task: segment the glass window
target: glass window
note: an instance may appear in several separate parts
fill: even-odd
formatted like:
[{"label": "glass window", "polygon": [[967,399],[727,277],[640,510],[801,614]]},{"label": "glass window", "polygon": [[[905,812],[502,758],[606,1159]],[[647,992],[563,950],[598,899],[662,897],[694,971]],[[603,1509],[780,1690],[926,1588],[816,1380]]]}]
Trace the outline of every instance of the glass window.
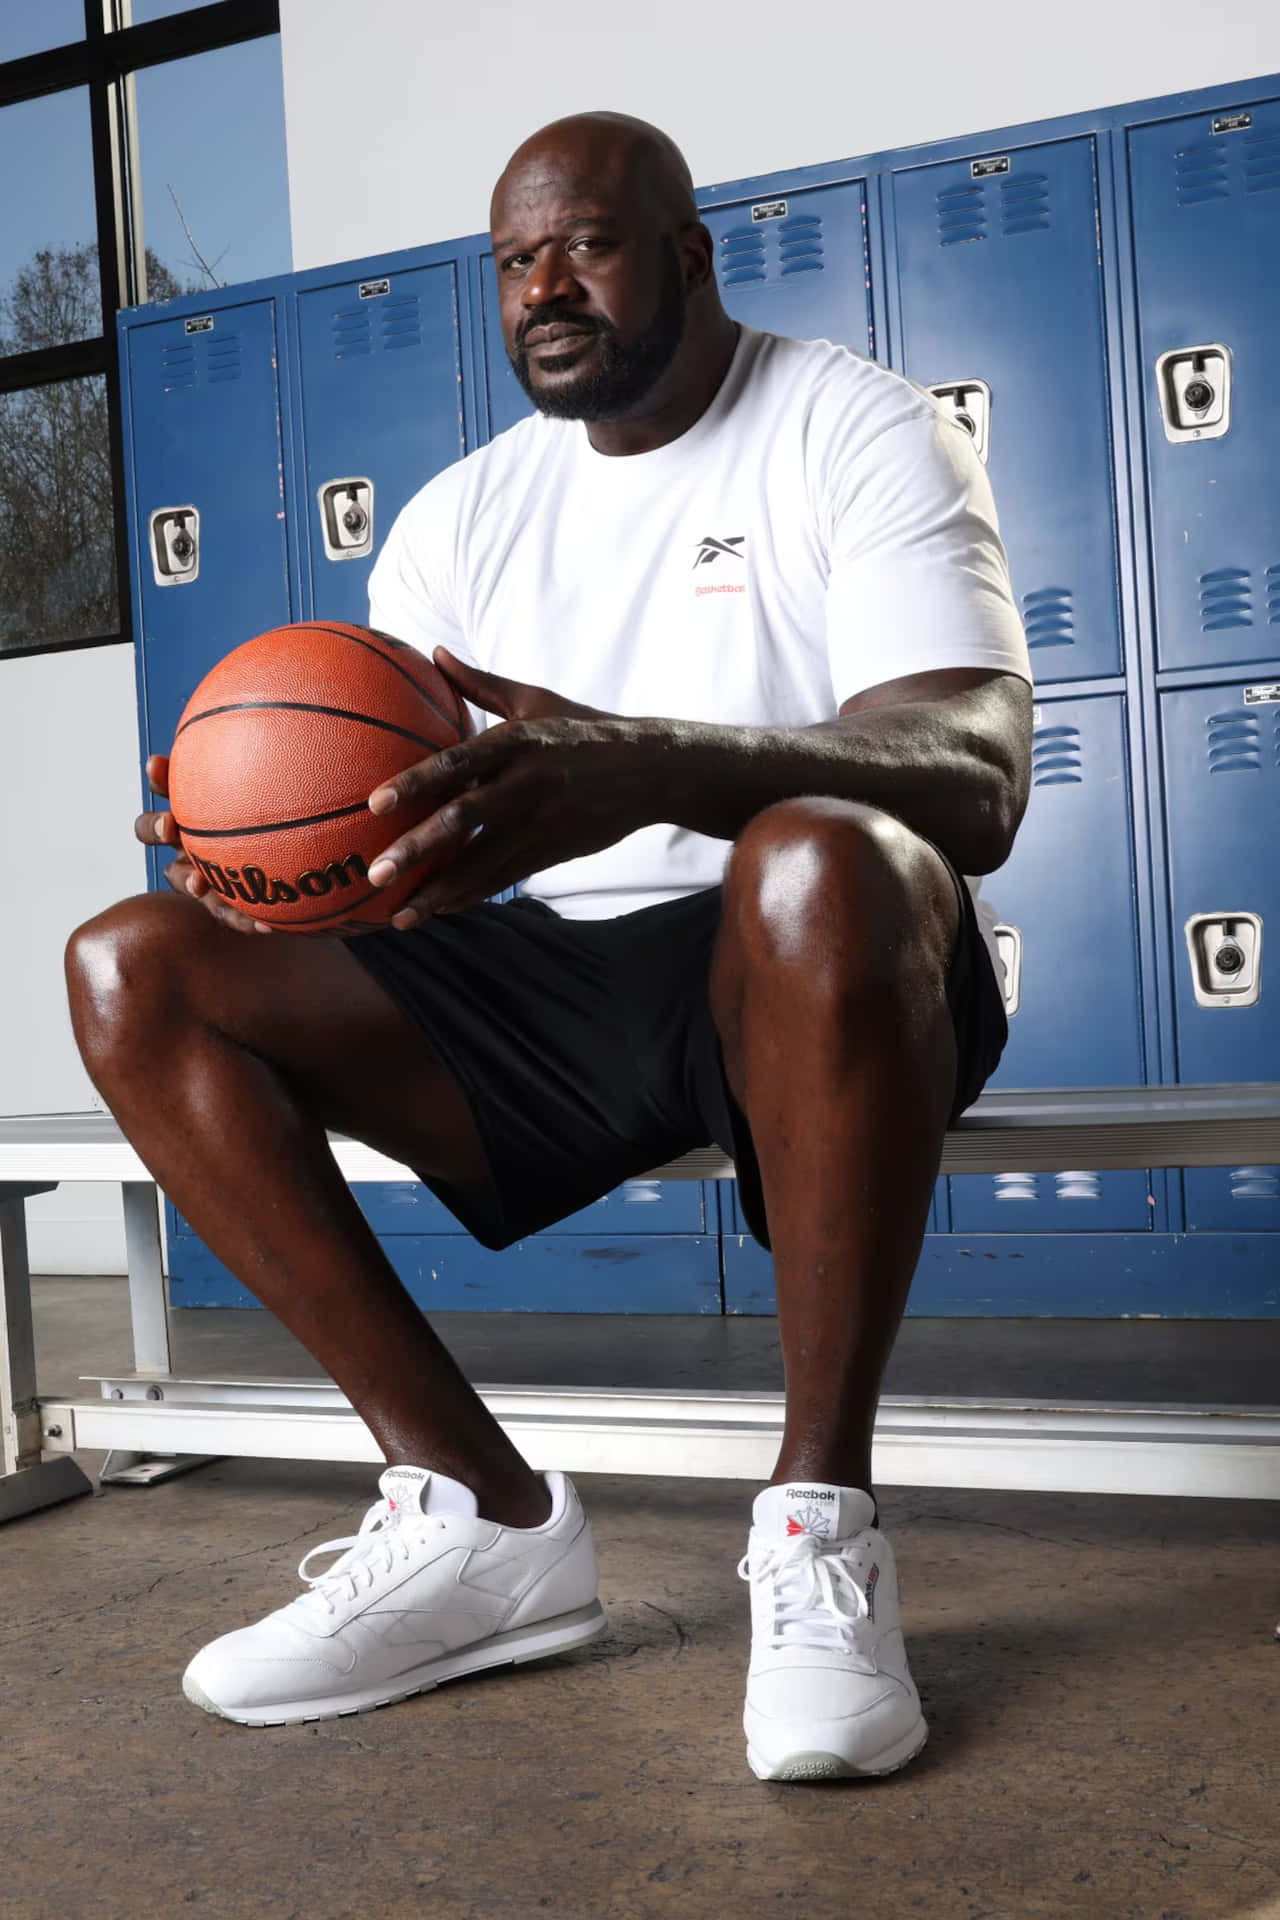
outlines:
[{"label": "glass window", "polygon": [[93,376],[0,395],[0,650],[101,636],[119,631],[114,555],[114,520],[105,377]]},{"label": "glass window", "polygon": [[88,93],[79,88],[0,109],[0,178],[17,189],[6,191],[0,230],[0,354],[25,352],[101,335],[103,326],[96,262],[96,217]]},{"label": "glass window", "polygon": [[291,262],[280,37],[274,35],[139,71],[135,78],[144,234],[147,246],[178,279],[198,286],[223,285],[290,270]]},{"label": "glass window", "polygon": [[15,0],[4,0],[0,7],[0,63],[82,41],[85,36],[85,17],[83,0],[25,0],[25,4],[17,4]]},{"label": "glass window", "polygon": [[140,24],[153,21],[170,15],[190,11],[195,7],[208,4],[208,0],[132,0],[131,24]]}]

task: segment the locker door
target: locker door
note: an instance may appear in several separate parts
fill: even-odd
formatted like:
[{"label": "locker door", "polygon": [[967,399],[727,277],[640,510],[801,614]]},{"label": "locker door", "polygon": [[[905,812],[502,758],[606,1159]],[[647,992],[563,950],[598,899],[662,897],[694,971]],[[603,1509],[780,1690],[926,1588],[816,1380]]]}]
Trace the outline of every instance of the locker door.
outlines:
[{"label": "locker door", "polygon": [[[1280,933],[1280,869],[1275,856],[1275,823],[1280,817],[1280,707],[1275,686],[1239,684],[1165,692],[1160,701],[1174,963],[1178,1078],[1187,1082],[1250,1081],[1280,1078],[1280,1027],[1275,1004],[1276,954],[1265,949]],[[1184,1174],[1188,1226],[1236,1231],[1280,1226],[1280,1179],[1275,1168],[1244,1167],[1233,1169],[1187,1169]],[[1208,916],[1195,931],[1196,960],[1189,952],[1186,927],[1199,916]],[[1228,970],[1215,964],[1225,944],[1230,949]],[[1260,990],[1253,1000],[1251,980],[1256,970]]]},{"label": "locker door", "polygon": [[270,298],[219,307],[201,315],[150,320],[127,327],[124,345],[131,432],[136,581],[140,616],[143,752],[168,752],[180,713],[202,676],[231,648],[291,616],[285,524],[276,305]]},{"label": "locker door", "polygon": [[[1116,674],[1122,666],[1095,148],[1087,136],[993,156],[906,169],[893,175],[904,371],[924,386],[983,382],[990,393],[986,462],[1038,680],[1053,683]],[[969,386],[963,405],[972,418],[983,397]]]},{"label": "locker door", "polygon": [[[1009,1044],[991,1085],[1011,1087],[1133,1085],[1145,1078],[1140,1020],[1134,869],[1129,820],[1123,695],[1047,700],[1035,708],[1032,794],[1011,858],[983,887],[1003,922],[1022,932],[1020,1005],[1010,1020]],[[1143,1171],[1072,1172],[957,1176],[950,1181],[953,1230],[961,1232],[1132,1228],[1149,1228],[1148,1179]]]},{"label": "locker door", "polygon": [[305,288],[297,298],[303,455],[302,463],[312,615],[362,622],[368,619],[368,575],[397,512],[423,484],[466,453],[456,262],[446,260],[369,279]]},{"label": "locker door", "polygon": [[[1275,482],[1275,450],[1280,434],[1276,315],[1280,307],[1280,100],[1235,113],[1203,114],[1135,129],[1129,142],[1152,547],[1156,588],[1158,665],[1166,668],[1255,662],[1280,657],[1280,497]],[[1194,348],[1226,349],[1230,365],[1211,353],[1197,362],[1184,356]],[[1199,396],[1184,389],[1198,369],[1209,392]],[[1185,437],[1169,440],[1161,405],[1162,391],[1174,431]],[[1220,415],[1224,374],[1229,370],[1228,411]],[[1209,407],[1198,411],[1187,403],[1208,397]],[[1157,374],[1163,355],[1178,356]]]},{"label": "locker door", "polygon": [[870,356],[874,351],[871,320],[865,182],[857,180],[773,196],[762,182],[754,198],[703,206],[700,215],[716,240],[716,268],[726,308],[735,319],[761,329],[800,339],[824,338]]}]

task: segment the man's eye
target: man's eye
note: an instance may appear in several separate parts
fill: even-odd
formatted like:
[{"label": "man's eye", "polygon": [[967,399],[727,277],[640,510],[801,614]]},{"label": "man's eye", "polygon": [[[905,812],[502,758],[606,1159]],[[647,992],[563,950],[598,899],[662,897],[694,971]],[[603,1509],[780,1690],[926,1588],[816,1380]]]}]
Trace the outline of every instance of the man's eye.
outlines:
[{"label": "man's eye", "polygon": [[527,265],[530,259],[528,255],[506,256],[500,264],[504,272],[520,269]]}]

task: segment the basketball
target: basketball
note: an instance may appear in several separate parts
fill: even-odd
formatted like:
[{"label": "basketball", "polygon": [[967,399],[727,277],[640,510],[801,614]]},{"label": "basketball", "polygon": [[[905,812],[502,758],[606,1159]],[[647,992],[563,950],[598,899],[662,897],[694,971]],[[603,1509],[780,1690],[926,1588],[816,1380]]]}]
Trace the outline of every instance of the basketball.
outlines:
[{"label": "basketball", "polygon": [[432,869],[428,862],[385,888],[372,887],[367,873],[376,856],[422,817],[417,804],[374,816],[366,803],[376,786],[471,732],[468,710],[432,662],[418,650],[376,631],[344,623],[301,622],[269,631],[235,648],[200,682],[179,719],[170,759],[170,801],[183,851],[216,892],[239,911],[285,932],[341,932],[387,923]]}]

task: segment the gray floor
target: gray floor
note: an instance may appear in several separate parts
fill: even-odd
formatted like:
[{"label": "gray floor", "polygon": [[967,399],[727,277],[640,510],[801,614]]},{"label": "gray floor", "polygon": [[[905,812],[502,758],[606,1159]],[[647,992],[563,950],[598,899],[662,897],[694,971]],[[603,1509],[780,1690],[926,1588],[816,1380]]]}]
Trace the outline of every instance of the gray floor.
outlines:
[{"label": "gray floor", "polygon": [[[365,1467],[228,1459],[152,1489],[111,1488],[0,1529],[6,1605],[0,1629],[0,1915],[27,1920],[202,1915],[227,1920],[703,1920],[788,1913],[810,1920],[1280,1920],[1280,1805],[1276,1702],[1280,1678],[1280,1515],[1264,1504],[887,1489],[881,1504],[902,1568],[908,1642],[932,1731],[921,1759],[887,1781],[826,1788],[763,1786],[746,1770],[740,1720],[747,1637],[746,1593],[736,1576],[752,1489],[734,1482],[579,1476],[596,1539],[609,1633],[577,1654],[464,1682],[358,1719],[252,1732],[206,1717],[180,1696],[181,1667],[203,1641],[288,1600],[301,1554],[358,1526],[374,1481]],[[1276,1327],[910,1323],[894,1365],[898,1391],[1105,1392],[1257,1402],[1275,1396]],[[475,1377],[774,1383],[773,1328],[765,1323],[454,1318],[445,1332]],[[62,1393],[82,1374],[128,1368],[127,1309],[121,1282],[44,1281],[34,1291],[43,1390]],[[246,1371],[298,1371],[299,1356],[264,1313],[179,1315],[182,1362]]]}]

